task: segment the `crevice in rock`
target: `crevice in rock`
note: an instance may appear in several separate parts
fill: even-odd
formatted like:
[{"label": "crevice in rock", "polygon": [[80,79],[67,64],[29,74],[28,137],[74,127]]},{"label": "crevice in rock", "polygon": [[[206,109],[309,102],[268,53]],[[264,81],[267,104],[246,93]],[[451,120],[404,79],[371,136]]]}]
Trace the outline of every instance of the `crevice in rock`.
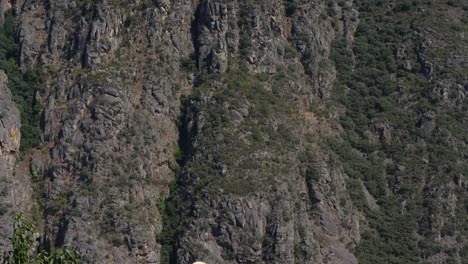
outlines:
[{"label": "crevice in rock", "polygon": [[194,48],[194,56],[195,64],[197,69],[200,70],[199,59],[198,61],[199,55],[199,50],[200,46],[198,42],[199,35],[198,26],[200,19],[199,15],[200,13],[200,9],[203,3],[200,3],[197,7],[194,16],[194,18],[191,24],[191,28],[190,28],[192,44]]},{"label": "crevice in rock", "polygon": [[[182,223],[182,211],[183,193],[182,188],[183,184],[180,176],[185,165],[190,158],[192,153],[192,140],[193,134],[196,129],[191,121],[193,118],[191,114],[192,109],[190,106],[190,95],[186,96],[181,97],[181,104],[179,116],[177,120],[178,136],[178,140],[174,150],[174,156],[176,163],[171,166],[174,174],[174,179],[170,185],[169,196],[161,199],[158,205],[160,213],[162,217],[162,222],[163,228],[157,239],[161,245],[160,264],[173,264],[177,263],[178,236],[180,236]],[[190,28],[194,50],[194,54],[190,58],[195,62],[196,68],[191,70],[196,70],[195,75],[199,75],[193,81],[193,87],[202,82],[200,74],[201,71],[199,63],[199,49],[198,36],[199,10],[203,2],[198,5],[195,13],[195,17],[191,24]]]},{"label": "crevice in rock", "polygon": [[180,230],[182,220],[181,216],[182,190],[181,191],[182,184],[180,181],[180,176],[182,169],[189,158],[192,149],[191,142],[191,133],[189,127],[189,113],[188,100],[183,100],[180,117],[178,121],[179,139],[174,151],[176,163],[172,167],[175,177],[173,181],[170,185],[170,191],[169,196],[165,199],[161,199],[158,206],[162,217],[163,229],[159,235],[158,239],[162,246],[160,263],[165,264],[173,264],[177,263],[177,242]]}]

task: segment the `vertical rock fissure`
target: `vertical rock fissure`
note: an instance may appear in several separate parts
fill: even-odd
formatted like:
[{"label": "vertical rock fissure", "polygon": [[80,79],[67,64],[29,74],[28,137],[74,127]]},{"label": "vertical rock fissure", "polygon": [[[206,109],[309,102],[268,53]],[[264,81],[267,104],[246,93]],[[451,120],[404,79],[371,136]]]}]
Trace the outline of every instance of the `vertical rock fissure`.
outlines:
[{"label": "vertical rock fissure", "polygon": [[[162,197],[158,205],[158,208],[162,217],[162,231],[158,236],[158,240],[161,245],[160,264],[173,264],[177,263],[177,250],[178,236],[180,235],[182,223],[182,209],[181,205],[182,201],[182,197],[180,175],[186,163],[190,157],[192,152],[191,133],[189,128],[190,116],[190,95],[182,95],[180,99],[181,103],[179,115],[177,119],[178,139],[174,149],[174,158],[176,162],[171,168],[174,174],[174,178],[169,187],[169,196],[165,198]],[[203,4],[203,2],[197,6],[194,14],[194,18],[190,25],[190,30],[193,49],[193,54],[187,59],[191,62],[185,62],[196,65],[196,67],[187,69],[190,73],[195,75],[192,85],[192,92],[196,85],[201,82],[201,67],[199,57],[199,31],[198,26],[200,22],[200,9]]]},{"label": "vertical rock fissure", "polygon": [[180,116],[179,116],[177,125],[179,134],[178,142],[175,147],[174,154],[176,162],[172,167],[175,177],[173,181],[170,185],[170,193],[167,198],[161,200],[158,207],[162,216],[163,224],[163,229],[158,238],[162,246],[161,253],[161,259],[160,263],[165,264],[173,264],[177,263],[177,241],[182,223],[181,212],[182,194],[181,190],[182,184],[180,181],[180,175],[187,161],[190,157],[192,145],[191,144],[191,134],[189,130],[189,100],[183,97]]}]

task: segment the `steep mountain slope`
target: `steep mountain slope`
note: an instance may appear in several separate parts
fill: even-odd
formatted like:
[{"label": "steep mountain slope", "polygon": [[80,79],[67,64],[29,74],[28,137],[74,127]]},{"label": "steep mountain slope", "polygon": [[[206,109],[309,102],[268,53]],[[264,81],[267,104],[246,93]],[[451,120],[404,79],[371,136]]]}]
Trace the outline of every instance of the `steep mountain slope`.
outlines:
[{"label": "steep mountain slope", "polygon": [[[79,251],[85,263],[192,263],[198,260],[211,263],[465,263],[468,258],[467,233],[467,140],[468,43],[466,38],[468,5],[460,0],[381,1],[263,0],[153,0],[62,0],[58,1],[2,0],[0,10],[3,26],[0,65],[7,75],[0,74],[0,109],[1,185],[0,217],[3,223],[0,235],[1,250],[7,251],[13,212],[24,211],[37,221],[39,248],[51,251],[67,244]],[[21,157],[19,153],[19,116],[21,116]],[[18,109],[12,105],[5,77]]]},{"label": "steep mountain slope", "polygon": [[334,58],[339,74],[336,98],[346,109],[346,114],[341,117],[341,123],[345,129],[342,142],[333,147],[344,165],[346,173],[353,178],[354,185],[364,182],[364,194],[368,191],[376,200],[381,210],[375,210],[363,201],[357,204],[365,213],[370,228],[364,232],[357,254],[362,263],[378,263],[382,262],[399,263],[427,261],[433,263],[459,263],[466,258],[466,221],[467,125],[467,60],[466,53],[467,41],[465,37],[467,8],[462,1],[437,2],[433,1],[405,1],[389,4],[360,1],[358,6],[361,20],[351,47],[347,48],[344,39],[335,44]]},{"label": "steep mountain slope", "polygon": [[17,16],[17,33],[19,45],[19,63],[22,69],[37,67],[45,77],[42,88],[37,90],[36,96],[43,106],[41,121],[42,138],[41,151],[33,151],[26,159],[31,159],[31,175],[40,178],[39,202],[43,207],[40,216],[43,220],[41,246],[49,250],[66,243],[78,248],[87,263],[131,263],[141,259],[156,263],[158,259],[158,244],[155,236],[161,228],[157,206],[159,199],[167,194],[167,187],[173,176],[171,166],[175,161],[173,153],[177,137],[176,117],[179,107],[178,99],[181,90],[186,89],[188,81],[186,76],[179,73],[179,61],[191,52],[190,20],[192,7],[189,3],[180,3],[172,7],[182,12],[167,12],[151,3],[144,9],[144,3],[109,3],[85,1],[57,1],[53,2],[35,1],[15,2]]}]

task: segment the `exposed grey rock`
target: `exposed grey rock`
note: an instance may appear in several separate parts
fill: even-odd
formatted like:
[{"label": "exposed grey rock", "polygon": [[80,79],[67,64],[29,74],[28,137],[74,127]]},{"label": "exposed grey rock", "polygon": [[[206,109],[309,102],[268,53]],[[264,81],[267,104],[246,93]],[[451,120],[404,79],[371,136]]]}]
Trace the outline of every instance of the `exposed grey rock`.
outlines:
[{"label": "exposed grey rock", "polygon": [[423,130],[426,134],[429,134],[433,132],[436,127],[435,118],[434,113],[426,113],[421,117],[420,121],[420,125]]},{"label": "exposed grey rock", "polygon": [[[223,72],[227,70],[228,66],[228,42],[226,34],[230,29],[231,34],[239,34],[232,28],[232,25],[236,25],[236,14],[231,11],[235,10],[232,6],[236,3],[222,3],[209,0],[205,0],[199,5],[197,14],[198,20],[197,30],[198,62],[199,70],[207,67],[210,72]],[[232,8],[227,8],[229,4]]]}]

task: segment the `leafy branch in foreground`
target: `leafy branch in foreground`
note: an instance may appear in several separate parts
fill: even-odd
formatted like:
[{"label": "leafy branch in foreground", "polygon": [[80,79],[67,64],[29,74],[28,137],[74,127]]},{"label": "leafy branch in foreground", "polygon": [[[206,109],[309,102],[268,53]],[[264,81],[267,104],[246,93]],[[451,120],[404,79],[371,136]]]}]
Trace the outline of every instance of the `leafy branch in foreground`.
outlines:
[{"label": "leafy branch in foreground", "polygon": [[35,226],[34,222],[25,220],[23,214],[17,214],[15,217],[14,229],[11,241],[12,241],[13,249],[7,256],[4,256],[2,262],[6,264],[77,264],[81,263],[79,253],[75,250],[67,248],[58,248],[51,254],[44,250],[37,254],[33,254],[34,248],[34,236],[33,231]]}]

